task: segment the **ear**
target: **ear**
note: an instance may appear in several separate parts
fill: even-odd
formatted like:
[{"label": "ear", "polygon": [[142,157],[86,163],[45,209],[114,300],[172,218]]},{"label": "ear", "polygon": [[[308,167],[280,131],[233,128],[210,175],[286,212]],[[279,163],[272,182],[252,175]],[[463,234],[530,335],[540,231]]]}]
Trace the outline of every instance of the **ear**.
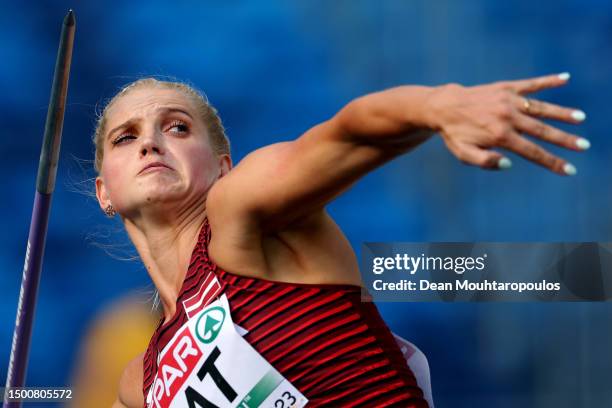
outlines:
[{"label": "ear", "polygon": [[220,178],[226,175],[232,168],[232,162],[231,157],[227,154],[223,154],[219,156],[219,166],[221,171],[220,172],[219,178]]},{"label": "ear", "polygon": [[108,207],[111,203],[108,193],[103,180],[99,175],[95,181],[96,192],[96,196],[100,206],[103,211]]}]

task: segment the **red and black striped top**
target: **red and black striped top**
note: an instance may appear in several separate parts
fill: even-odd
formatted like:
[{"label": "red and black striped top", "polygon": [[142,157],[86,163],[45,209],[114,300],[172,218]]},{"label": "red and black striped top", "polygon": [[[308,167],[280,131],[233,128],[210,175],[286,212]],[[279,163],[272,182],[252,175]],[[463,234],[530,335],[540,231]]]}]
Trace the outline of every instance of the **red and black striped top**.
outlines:
[{"label": "red and black striped top", "polygon": [[[353,285],[313,285],[278,282],[235,275],[219,268],[209,258],[207,248],[211,235],[209,223],[206,219],[193,252],[187,274],[178,297],[174,316],[164,325],[162,317],[145,353],[143,367],[143,394],[147,396],[158,368],[157,356],[195,309],[199,310],[212,300],[211,296],[202,303],[202,294],[208,286],[208,293],[224,293],[228,296],[233,322],[249,331],[244,337],[259,353],[308,398],[308,407],[427,407],[427,404],[390,331],[382,319],[374,303],[361,301],[361,287]],[[215,275],[221,287],[211,288],[208,284]]]}]

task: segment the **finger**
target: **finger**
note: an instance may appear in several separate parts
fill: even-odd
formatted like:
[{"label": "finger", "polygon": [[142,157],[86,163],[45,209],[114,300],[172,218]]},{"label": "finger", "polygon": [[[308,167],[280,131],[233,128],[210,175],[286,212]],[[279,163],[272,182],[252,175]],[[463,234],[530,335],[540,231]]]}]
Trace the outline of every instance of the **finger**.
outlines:
[{"label": "finger", "polygon": [[504,148],[518,154],[535,163],[547,168],[556,173],[562,175],[572,175],[576,174],[576,168],[570,163],[550,153],[541,147],[525,138],[515,133],[515,135],[507,140],[510,140],[504,144]]},{"label": "finger", "polygon": [[520,80],[502,82],[503,86],[520,94],[527,94],[536,92],[542,90],[562,86],[566,84],[570,77],[569,73],[561,73],[563,74],[552,75]]},{"label": "finger", "polygon": [[527,115],[519,114],[514,118],[514,125],[516,129],[522,132],[527,133],[547,142],[555,144],[572,150],[581,151],[587,150],[590,146],[590,142],[586,139],[568,133],[546,124]]},{"label": "finger", "polygon": [[480,167],[484,169],[495,170],[502,170],[510,168],[512,164],[510,160],[498,152],[481,148],[470,144],[463,143],[458,145],[455,151],[456,155],[462,162]]},{"label": "finger", "polygon": [[564,107],[530,98],[529,99],[516,95],[515,101],[516,105],[520,111],[531,116],[535,116],[562,121],[574,124],[578,124],[582,122],[586,119],[586,115],[582,110]]}]

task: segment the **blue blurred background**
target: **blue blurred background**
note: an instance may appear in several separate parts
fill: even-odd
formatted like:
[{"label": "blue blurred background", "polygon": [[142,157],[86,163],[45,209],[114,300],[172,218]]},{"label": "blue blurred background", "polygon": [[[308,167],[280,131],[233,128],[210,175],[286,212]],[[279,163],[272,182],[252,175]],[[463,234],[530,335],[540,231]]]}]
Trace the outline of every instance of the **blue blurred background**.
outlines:
[{"label": "blue blurred background", "polygon": [[[62,1],[1,2],[0,18],[0,108],[2,184],[0,254],[0,384],[5,382],[43,131],[62,18],[70,7],[76,11],[77,27],[57,186],[54,196],[27,379],[28,386],[70,386],[73,382],[83,336],[94,319],[126,293],[148,294],[154,288],[138,261],[123,261],[108,255],[99,245],[126,240],[117,222],[106,220],[95,201],[82,192],[91,189],[93,147],[91,141],[97,109],[118,87],[143,75],[169,75],[189,81],[204,91],[219,111],[231,138],[234,162],[265,144],[293,138],[331,116],[354,97],[400,84],[436,85],[454,81],[467,85],[569,71],[573,76],[566,87],[541,93],[538,98],[585,110],[588,120],[577,128],[561,126],[591,140],[593,148],[583,154],[550,147],[576,165],[579,174],[572,178],[560,177],[510,154],[514,167],[509,171],[492,173],[459,164],[437,136],[416,151],[375,171],[328,207],[358,252],[363,241],[611,241],[612,229],[612,192],[610,181],[609,97],[612,93],[612,2],[600,0],[498,1],[477,0],[285,1],[196,1],[68,2]],[[432,304],[390,303],[378,305],[391,329],[418,345],[429,358],[435,402],[440,407],[612,407],[612,305],[603,303],[547,304]]]}]

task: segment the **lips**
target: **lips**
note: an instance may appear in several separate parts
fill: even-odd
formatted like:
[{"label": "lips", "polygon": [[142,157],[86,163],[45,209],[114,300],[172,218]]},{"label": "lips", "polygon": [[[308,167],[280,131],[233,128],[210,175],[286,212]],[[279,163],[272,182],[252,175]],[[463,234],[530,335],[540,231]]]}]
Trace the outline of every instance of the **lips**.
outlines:
[{"label": "lips", "polygon": [[152,162],[143,167],[138,174],[140,174],[144,172],[149,169],[154,168],[166,168],[172,170],[174,170],[172,168],[164,163],[160,162]]}]

